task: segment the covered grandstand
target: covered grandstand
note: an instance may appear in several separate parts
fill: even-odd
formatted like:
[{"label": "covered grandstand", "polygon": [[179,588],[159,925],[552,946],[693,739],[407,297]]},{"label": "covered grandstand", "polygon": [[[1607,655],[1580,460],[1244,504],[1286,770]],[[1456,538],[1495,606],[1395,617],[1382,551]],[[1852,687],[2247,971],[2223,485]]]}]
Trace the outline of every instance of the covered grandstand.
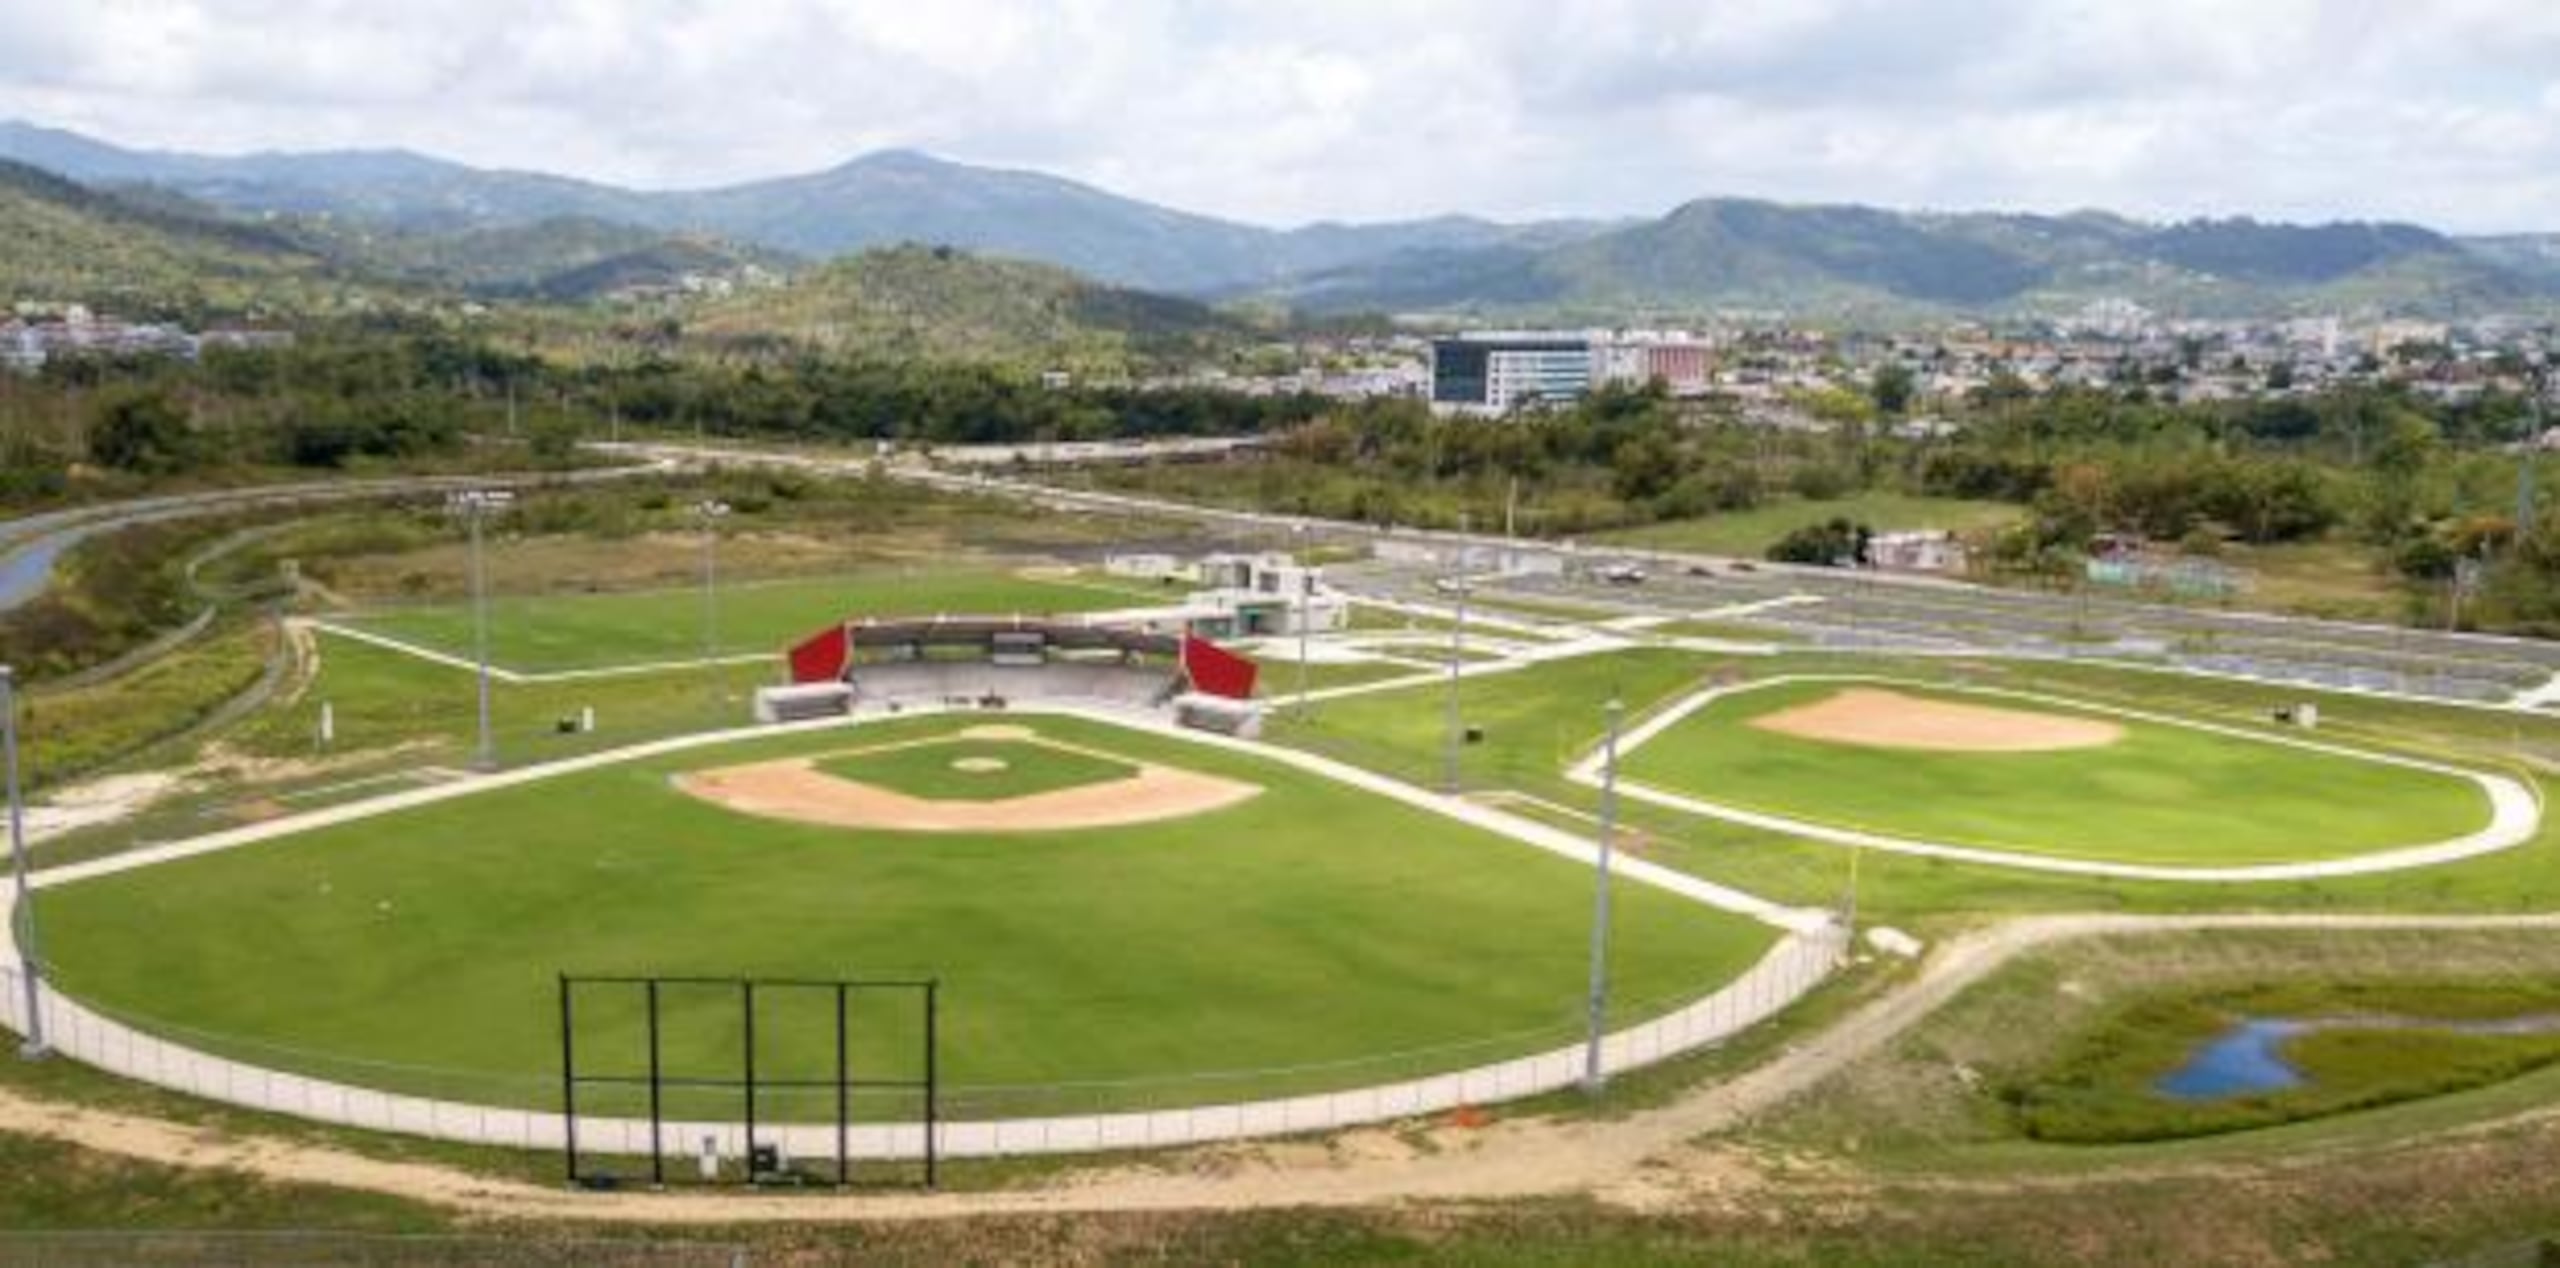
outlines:
[{"label": "covered grandstand", "polygon": [[1018,703],[1066,703],[1123,710],[1172,712],[1191,723],[1229,732],[1250,727],[1255,664],[1192,634],[1168,634],[1106,622],[1013,617],[954,616],[923,619],[848,622],[816,632],[788,652],[791,685],[758,692],[757,717],[768,722],[803,720],[864,710],[894,711],[921,706],[1000,709]]}]

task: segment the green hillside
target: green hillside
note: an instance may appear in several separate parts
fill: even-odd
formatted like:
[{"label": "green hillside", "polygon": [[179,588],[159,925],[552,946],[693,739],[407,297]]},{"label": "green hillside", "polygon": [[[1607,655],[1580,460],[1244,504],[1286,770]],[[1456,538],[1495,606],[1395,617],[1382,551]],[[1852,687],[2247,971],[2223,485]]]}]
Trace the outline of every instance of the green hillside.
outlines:
[{"label": "green hillside", "polygon": [[1419,252],[1296,280],[1272,293],[1312,311],[1388,310],[1522,314],[1694,313],[1732,307],[1875,319],[1956,314],[2052,314],[2072,311],[2100,298],[2124,298],[2170,314],[2222,317],[2360,308],[2445,316],[2560,308],[2560,271],[2534,269],[2530,244],[2483,247],[2412,225],[2354,222],[2296,226],[2240,218],[2151,224],[2102,213],[2056,216],[1986,213],[1913,213],[1858,206],[1804,206],[1739,199],[1705,199],[1661,217],[1547,248]]},{"label": "green hillside", "polygon": [[1008,364],[1112,375],[1145,363],[1186,359],[1249,335],[1243,324],[1198,303],[1095,283],[1056,266],[975,256],[951,248],[908,245],[846,257],[805,273],[785,286],[755,290],[700,305],[686,322],[689,335],[714,342],[751,343],[781,340],[835,353]]},{"label": "green hillside", "polygon": [[628,288],[672,285],[685,275],[739,278],[752,272],[785,273],[801,262],[782,253],[583,216],[561,216],[528,223],[438,232],[392,228],[365,221],[306,216],[289,220],[293,236],[352,270],[392,277],[414,284],[493,298],[537,298],[576,303]]},{"label": "green hillside", "polygon": [[385,288],[349,280],[320,255],[284,234],[265,227],[190,215],[175,201],[142,202],[87,189],[33,168],[0,160],[0,302],[80,303],[128,317],[214,318],[286,311],[314,311],[367,306],[386,298]]}]

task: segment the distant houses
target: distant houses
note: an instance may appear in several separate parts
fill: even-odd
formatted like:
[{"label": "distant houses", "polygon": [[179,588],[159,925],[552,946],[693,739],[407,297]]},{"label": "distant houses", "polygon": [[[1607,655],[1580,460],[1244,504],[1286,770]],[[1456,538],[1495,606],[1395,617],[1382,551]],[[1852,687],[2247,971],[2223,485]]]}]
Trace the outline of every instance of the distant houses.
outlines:
[{"label": "distant houses", "polygon": [[25,374],[38,373],[52,360],[74,357],[169,357],[193,360],[210,348],[244,348],[289,346],[295,338],[290,331],[223,327],[195,333],[173,324],[132,322],[96,315],[83,306],[73,305],[51,313],[29,308],[0,322],[0,369]]}]

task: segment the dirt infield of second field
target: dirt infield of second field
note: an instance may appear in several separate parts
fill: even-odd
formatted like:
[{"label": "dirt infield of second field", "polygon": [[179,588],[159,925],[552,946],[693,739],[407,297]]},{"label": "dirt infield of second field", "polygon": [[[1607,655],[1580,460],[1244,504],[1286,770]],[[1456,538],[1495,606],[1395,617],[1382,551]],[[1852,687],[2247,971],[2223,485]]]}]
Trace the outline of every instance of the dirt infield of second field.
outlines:
[{"label": "dirt infield of second field", "polygon": [[1871,687],[1850,687],[1816,701],[1753,718],[1752,727],[1805,739],[1884,748],[1950,752],[2039,752],[2103,747],[2124,738],[2124,726],[2104,719],[1954,701]]}]

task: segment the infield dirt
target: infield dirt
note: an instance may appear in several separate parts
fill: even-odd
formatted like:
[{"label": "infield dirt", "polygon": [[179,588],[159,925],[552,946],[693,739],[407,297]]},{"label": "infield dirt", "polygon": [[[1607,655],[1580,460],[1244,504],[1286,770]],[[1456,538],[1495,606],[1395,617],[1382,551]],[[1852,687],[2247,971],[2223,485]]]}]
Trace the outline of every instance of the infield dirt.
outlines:
[{"label": "infield dirt", "polygon": [[[1130,777],[1017,797],[985,801],[936,800],[909,795],[827,773],[815,767],[819,757],[796,757],[678,774],[671,781],[678,790],[739,813],[822,826],[941,833],[1038,832],[1135,825],[1190,817],[1236,805],[1261,793],[1260,785],[1142,761]],[[1090,751],[1040,738],[1028,727],[977,727],[960,733],[965,737],[1030,741],[1078,751]]]},{"label": "infield dirt", "polygon": [[1805,739],[1874,747],[1951,752],[2039,752],[2104,747],[2124,737],[2121,725],[2100,719],[1948,701],[1884,689],[1859,687],[1845,689],[1816,702],[1764,715],[1750,721],[1755,728]]}]

